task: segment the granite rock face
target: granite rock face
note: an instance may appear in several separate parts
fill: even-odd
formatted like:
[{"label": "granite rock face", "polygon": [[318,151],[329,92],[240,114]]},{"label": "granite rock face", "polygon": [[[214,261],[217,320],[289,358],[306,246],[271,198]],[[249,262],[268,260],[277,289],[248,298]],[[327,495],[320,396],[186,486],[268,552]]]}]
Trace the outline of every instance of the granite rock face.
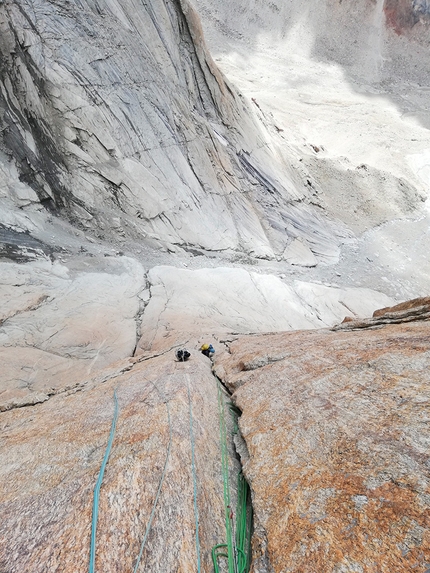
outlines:
[{"label": "granite rock face", "polygon": [[292,168],[298,159],[286,160],[270,143],[270,133],[253,117],[248,105],[225,80],[206,49],[198,16],[188,0],[154,0],[136,5],[126,0],[110,2],[104,6],[91,2],[39,2],[3,2],[0,8],[0,51],[3,63],[0,73],[0,100],[1,120],[0,163],[4,178],[0,198],[4,209],[16,215],[4,214],[1,223],[26,231],[31,230],[17,213],[19,207],[31,213],[43,208],[91,231],[99,237],[131,238],[174,249],[194,247],[214,251],[239,251],[261,258],[281,257],[287,245],[299,237],[321,262],[337,260],[340,239],[347,232],[341,225],[327,221],[311,203],[312,197],[299,171]]},{"label": "granite rock face", "polygon": [[[375,144],[370,150],[350,133],[364,131],[360,126],[352,127],[345,138],[345,119],[326,117],[333,136],[329,149],[310,140],[308,133],[314,122],[310,116],[305,129],[296,125],[288,103],[279,116],[255,98],[245,97],[219,70],[205,44],[199,14],[206,24],[212,20],[233,39],[244,37],[248,52],[251,45],[255,62],[249,67],[258,74],[260,65],[253,38],[273,26],[269,42],[281,65],[285,41],[289,39],[293,56],[298,42],[317,59],[330,58],[345,69],[368,69],[397,61],[395,71],[405,68],[401,53],[381,50],[386,29],[382,2],[335,3],[323,0],[310,11],[301,3],[253,3],[254,18],[244,17],[249,13],[241,2],[236,2],[232,19],[228,3],[218,0],[210,11],[203,0],[154,0],[136,5],[127,0],[113,0],[102,6],[91,1],[49,3],[44,0],[12,2],[7,0],[0,5],[0,122],[0,224],[18,232],[35,233],[34,219],[43,219],[43,228],[55,217],[84,229],[100,240],[134,241],[177,252],[200,250],[219,253],[242,253],[257,259],[281,260],[306,267],[337,262],[343,248],[365,229],[414,215],[428,195],[428,152],[425,136],[403,122],[385,134],[374,126],[381,123],[379,108],[346,115],[355,126],[361,117],[373,117],[366,128]],[[408,58],[419,50],[419,65],[408,59],[406,67],[427,77],[426,21],[428,8],[425,2],[414,2],[411,10],[421,18],[416,44],[406,44]],[[423,141],[410,146],[387,161],[394,133],[403,141]],[[427,113],[419,91],[401,116]],[[322,85],[319,92],[328,95],[327,112],[336,106],[337,86]],[[310,64],[303,67],[306,75],[322,75]],[[349,94],[340,108],[356,106]],[[330,25],[332,19],[344,33],[341,37]],[[354,54],[363,46],[365,63]],[[293,86],[303,84],[303,78],[292,76]],[[397,15],[403,11],[402,2],[394,2]],[[236,45],[227,43],[225,50],[235,51]],[[308,112],[299,110],[300,119]]]},{"label": "granite rock face", "polygon": [[356,318],[367,315],[389,299],[384,294],[368,289],[342,289],[301,281],[288,282],[276,276],[246,271],[242,269],[220,268],[195,270],[175,269],[167,267],[153,267],[148,274],[151,296],[142,319],[141,330],[142,335],[137,345],[136,354],[158,351],[176,343],[185,343],[189,338],[222,337],[232,333],[267,332],[319,328],[336,324],[346,315]]},{"label": "granite rock face", "polygon": [[89,273],[86,258],[68,265],[44,259],[23,264],[8,262],[0,264],[0,290],[2,301],[0,332],[0,354],[3,366],[0,394],[0,411],[45,401],[52,395],[77,387],[106,367],[115,367],[116,362],[134,355],[164,352],[186,343],[210,337],[220,338],[233,332],[267,332],[334,325],[347,315],[352,319],[371,314],[376,308],[393,304],[393,299],[370,289],[341,289],[299,281],[290,284],[276,276],[229,268],[189,270],[166,266],[156,266],[147,273],[137,261],[128,257],[105,257],[99,267],[93,261],[93,271]]},{"label": "granite rock face", "polygon": [[122,262],[112,262],[110,272],[79,273],[73,277],[66,266],[45,260],[23,265],[5,262],[0,265],[1,273],[0,284],[3,304],[0,328],[0,353],[2,360],[2,383],[0,389],[0,410],[44,401],[52,394],[74,386],[102,368],[133,354],[136,344],[141,303],[138,295],[145,289],[146,283],[142,267],[131,259],[123,258]]},{"label": "granite rock face", "polygon": [[[110,374],[104,382],[90,380],[80,388],[54,396],[42,404],[1,413],[2,453],[0,497],[1,504],[0,568],[2,572],[88,572],[93,491],[106,448],[114,412],[114,390],[118,397],[119,413],[114,440],[100,495],[97,535],[96,571],[132,571],[135,565],[153,511],[153,518],[138,570],[190,572],[196,570],[199,555],[203,572],[212,570],[210,550],[214,545],[225,541],[224,510],[216,384],[205,357],[197,355],[188,363],[175,363],[173,353],[140,363],[123,363],[123,374]],[[196,512],[194,506],[194,481],[196,485],[198,528],[196,533]],[[232,476],[238,471],[235,462],[230,461]]]},{"label": "granite rock face", "polygon": [[[133,571],[142,541],[146,541],[138,571],[187,573],[212,570],[211,547],[226,540],[216,381],[210,360],[198,352],[203,341],[215,344],[215,371],[243,413],[233,447],[233,421],[228,421],[230,477],[235,484],[241,461],[252,489],[255,510],[252,573],[404,573],[429,573],[428,368],[430,359],[428,298],[396,305],[396,301],[422,295],[428,284],[429,212],[422,209],[430,180],[430,139],[426,131],[428,90],[422,85],[428,73],[428,2],[376,1],[302,3],[184,0],[108,0],[105,4],[94,0],[0,0],[0,460],[0,573],[80,573],[88,570],[92,494],[108,439],[117,391],[120,415],[101,491],[95,571]],[[218,69],[205,45],[199,14],[224,33],[224,60]],[[382,84],[400,70],[405,83],[392,110],[382,104]],[[175,350],[186,345],[192,356],[188,363],[175,362]],[[227,61],[246,76],[220,73]]]},{"label": "granite rock face", "polygon": [[422,297],[401,303],[389,308],[384,308],[376,310],[373,314],[373,317],[383,317],[391,314],[390,318],[395,318],[392,316],[394,313],[398,314],[399,318],[416,317],[417,319],[421,317],[425,319],[427,314],[430,310],[430,297]]},{"label": "granite rock face", "polygon": [[430,502],[429,457],[429,399],[430,323],[428,319],[404,324],[389,324],[392,313],[386,313],[387,324],[351,332],[333,331],[302,332],[238,338],[228,344],[228,351],[216,361],[216,371],[232,391],[235,404],[243,411],[239,424],[249,456],[243,468],[252,488],[256,523],[253,572],[352,572],[427,571],[430,558],[429,516]]},{"label": "granite rock face", "polygon": [[[33,332],[25,314],[56,303],[50,292],[54,278],[48,272],[32,275],[34,285],[6,306],[2,330],[16,336],[21,346],[5,348],[5,356],[16,355],[16,369],[27,361],[25,384],[9,387],[0,420],[2,464],[0,470],[0,565],[4,572],[86,571],[88,567],[93,490],[105,450],[114,411],[114,390],[119,398],[119,415],[113,446],[101,490],[97,533],[96,570],[127,571],[135,566],[142,541],[146,539],[139,570],[194,572],[199,557],[204,571],[212,571],[210,553],[213,546],[226,541],[216,380],[211,373],[211,362],[197,351],[202,341],[212,340],[216,348],[215,373],[233,393],[233,402],[243,411],[239,424],[242,436],[229,443],[230,483],[235,484],[239,467],[236,448],[252,491],[255,519],[252,571],[261,573],[294,570],[311,573],[317,569],[323,572],[393,570],[425,572],[429,557],[428,536],[428,410],[429,322],[426,318],[427,299],[386,309],[381,317],[347,323],[361,325],[352,331],[316,330],[241,336],[234,334],[226,305],[215,322],[209,316],[181,314],[175,288],[191,296],[192,277],[196,294],[203,291],[204,280],[213,282],[212,274],[180,271],[167,282],[168,269],[157,267],[148,275],[150,288],[137,267],[117,275],[87,276],[69,277],[56,268],[64,298],[70,297],[85,277],[87,288],[87,327],[95,338],[90,345],[71,345],[68,356],[61,344],[71,319],[83,324],[79,305],[54,328],[44,319]],[[156,335],[140,355],[109,362],[95,336],[99,327],[108,331],[114,308],[100,320],[91,300],[103,282],[129,302],[131,314],[136,311],[137,299],[149,300],[141,327],[146,333],[145,318],[158,321]],[[25,324],[42,349],[24,346],[17,333]],[[185,344],[192,356],[187,363],[175,362],[174,351]],[[255,307],[260,326],[274,320],[264,305]],[[162,305],[157,299],[156,276],[168,295]],[[397,325],[401,313],[424,320]],[[331,312],[336,310],[334,294],[326,287],[325,304],[332,295]],[[261,290],[265,277],[248,275]],[[358,309],[362,303],[355,293],[349,293]],[[273,276],[263,296],[273,292]],[[137,340],[135,324],[126,326]],[[154,508],[149,535],[144,535]],[[46,353],[29,358],[27,351]],[[196,505],[198,514],[198,544],[196,533]],[[45,380],[43,368],[53,376]],[[232,503],[237,492],[232,484]],[[228,283],[238,280],[234,273]],[[288,288],[279,280],[279,289]]]}]

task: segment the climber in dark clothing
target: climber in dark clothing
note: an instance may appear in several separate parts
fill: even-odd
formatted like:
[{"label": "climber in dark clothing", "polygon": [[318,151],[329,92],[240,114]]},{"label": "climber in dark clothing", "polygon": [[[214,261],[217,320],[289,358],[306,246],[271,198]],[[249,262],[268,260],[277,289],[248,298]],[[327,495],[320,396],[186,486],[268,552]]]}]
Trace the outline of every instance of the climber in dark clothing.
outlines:
[{"label": "climber in dark clothing", "polygon": [[210,358],[212,358],[215,352],[215,350],[212,345],[213,344],[203,344],[200,349],[201,353]]},{"label": "climber in dark clothing", "polygon": [[185,349],[180,349],[176,351],[176,357],[178,361],[183,362],[188,360],[190,356],[190,353]]}]

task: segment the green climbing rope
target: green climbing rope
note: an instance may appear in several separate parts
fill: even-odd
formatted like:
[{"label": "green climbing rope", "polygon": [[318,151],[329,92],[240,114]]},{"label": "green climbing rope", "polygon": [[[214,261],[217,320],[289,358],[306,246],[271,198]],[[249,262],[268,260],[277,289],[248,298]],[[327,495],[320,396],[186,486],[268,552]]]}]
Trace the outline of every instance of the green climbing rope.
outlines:
[{"label": "green climbing rope", "polygon": [[250,547],[251,537],[251,522],[252,516],[248,514],[248,509],[250,506],[250,491],[249,486],[241,471],[238,475],[237,496],[236,527],[236,541],[238,565],[238,573],[246,573],[249,568]]},{"label": "green climbing rope", "polygon": [[[212,559],[215,573],[220,573],[218,562],[220,558],[227,559],[228,573],[248,573],[250,564],[252,520],[252,509],[250,503],[250,493],[249,486],[241,471],[238,475],[237,490],[236,525],[236,535],[234,535],[234,524],[230,498],[228,456],[227,435],[224,404],[221,381],[218,381],[218,404],[220,427],[220,436],[224,499],[227,543],[216,545],[212,550]],[[233,419],[233,434],[238,433],[238,418],[240,411],[230,403],[230,409]]]},{"label": "green climbing rope", "polygon": [[106,450],[94,491],[92,515],[92,524],[90,550],[89,573],[94,573],[95,567],[96,534],[98,517],[99,499],[100,490],[105,470],[109,457],[114,437],[116,425],[117,422],[119,409],[118,405],[118,401],[115,388],[114,393],[114,413],[110,433]]},{"label": "green climbing rope", "polygon": [[[228,451],[226,433],[226,427],[224,403],[221,386],[218,381],[218,407],[220,426],[220,440],[224,498],[226,538],[227,543],[216,547],[225,547],[227,551],[228,573],[237,573],[236,562],[233,542],[232,525],[232,514],[230,497],[229,478],[228,455]],[[214,566],[216,573],[218,573],[219,570],[217,561],[215,559]],[[213,559],[216,553],[212,553]],[[221,554],[217,556],[225,556],[225,554]]]},{"label": "green climbing rope", "polygon": [[194,502],[195,524],[196,549],[197,557],[197,573],[200,573],[201,569],[200,544],[199,539],[199,518],[197,502],[197,484],[195,460],[195,449],[193,427],[193,422],[192,405],[190,391],[190,382],[188,374],[184,376],[186,376],[187,382],[187,386],[189,409],[189,414],[190,434],[192,463],[193,485],[193,498]]},{"label": "green climbing rope", "polygon": [[[228,573],[247,573],[249,569],[251,548],[252,511],[248,510],[250,493],[248,484],[240,471],[238,477],[236,519],[236,535],[234,535],[234,524],[230,498],[227,434],[224,403],[221,383],[218,381],[218,406],[220,425],[220,436],[226,532],[227,543],[216,545],[212,550],[212,557],[215,573],[219,573],[218,558],[227,558],[228,568]],[[94,573],[95,569],[96,537],[100,490],[113,442],[119,410],[116,388],[114,394],[114,412],[107,446],[94,491],[93,504],[90,552],[89,573]],[[192,472],[193,476],[193,490],[196,533],[197,573],[201,573],[201,564],[199,534],[199,519],[197,501],[197,484],[195,458],[195,448],[193,426],[193,417],[189,378],[186,374],[189,409]],[[172,442],[172,429],[169,404],[154,383],[150,382],[162,397],[167,409],[169,429],[169,441],[164,465],[156,495],[150,516],[133,573],[137,572],[152,523],[155,511],[166,473]],[[238,432],[237,419],[239,412],[234,406],[230,405],[234,423],[234,433]]]}]

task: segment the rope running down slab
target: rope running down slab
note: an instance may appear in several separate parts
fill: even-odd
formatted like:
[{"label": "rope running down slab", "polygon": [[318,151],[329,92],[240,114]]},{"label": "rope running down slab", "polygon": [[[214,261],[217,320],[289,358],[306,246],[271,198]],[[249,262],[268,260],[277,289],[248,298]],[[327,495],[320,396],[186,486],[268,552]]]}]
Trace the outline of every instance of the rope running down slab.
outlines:
[{"label": "rope running down slab", "polygon": [[[226,536],[227,543],[219,544],[212,548],[212,559],[215,573],[220,573],[218,559],[223,558],[227,560],[228,573],[248,573],[250,565],[252,525],[252,508],[250,504],[250,488],[242,473],[238,472],[236,518],[236,535],[234,535],[234,518],[230,498],[227,434],[224,403],[221,383],[218,378],[217,384],[218,392],[218,405],[220,429],[220,440],[224,497]],[[238,433],[238,425],[237,418],[240,412],[231,403],[229,407],[233,418],[234,434]]]},{"label": "rope running down slab", "polygon": [[104,457],[94,491],[93,501],[92,520],[90,551],[89,573],[94,573],[95,569],[96,534],[98,517],[99,501],[100,488],[102,483],[105,470],[109,457],[114,437],[119,410],[116,389],[114,391],[114,413],[108,442]]},{"label": "rope running down slab", "polygon": [[[114,437],[119,410],[116,389],[114,390],[114,412],[109,439],[105,454],[94,490],[93,509],[90,554],[89,573],[95,573],[96,536],[99,504],[99,496],[105,470],[109,457]],[[160,396],[166,406],[168,419],[169,431],[169,441],[164,466],[151,512],[144,536],[133,572],[137,572],[145,546],[151,527],[157,504],[164,481],[171,450],[172,438],[172,428],[169,404],[164,395],[152,381],[146,380],[153,386]]]}]

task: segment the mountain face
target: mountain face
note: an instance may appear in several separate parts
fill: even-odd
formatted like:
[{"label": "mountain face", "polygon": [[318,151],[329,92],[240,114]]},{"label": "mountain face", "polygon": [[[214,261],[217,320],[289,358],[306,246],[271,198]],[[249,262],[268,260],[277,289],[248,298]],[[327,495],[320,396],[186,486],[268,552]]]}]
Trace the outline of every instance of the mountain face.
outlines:
[{"label": "mountain face", "polygon": [[429,299],[402,308],[384,309],[375,318],[358,323],[346,323],[334,331],[302,332],[278,334],[269,337],[240,337],[229,343],[229,350],[214,367],[233,392],[233,400],[242,411],[240,428],[247,446],[247,456],[244,468],[251,485],[255,510],[254,571],[388,571],[392,569],[402,571],[426,571],[429,553],[427,427],[429,338]]},{"label": "mountain face", "polygon": [[[42,205],[45,210],[95,234],[99,240],[125,238],[176,248],[197,248],[218,252],[239,252],[260,258],[296,260],[294,240],[303,244],[302,260],[329,263],[338,261],[340,246],[356,227],[344,208],[334,207],[327,188],[340,185],[335,179],[346,179],[325,157],[317,169],[282,137],[283,129],[226,81],[206,49],[197,12],[188,2],[157,2],[138,5],[112,2],[102,6],[90,2],[74,5],[58,3],[3,3],[1,9],[1,77],[3,201],[6,210],[37,208]],[[364,172],[348,174],[349,185],[365,194],[379,183],[386,200],[383,205],[374,204],[372,210],[380,215],[373,224],[414,212],[424,195],[416,182],[375,171],[369,165]],[[269,15],[279,13],[278,24],[292,22],[299,15],[273,4]],[[321,56],[330,53],[328,32],[315,36],[315,49]],[[328,4],[324,9],[324,23],[332,9],[341,26],[347,17],[362,18],[362,13],[346,14]],[[341,63],[348,51],[343,38],[334,38]],[[353,200],[358,219],[367,218],[362,199]],[[19,215],[2,216],[2,223],[19,227]],[[413,14],[424,14],[416,25],[426,27],[425,8],[415,6]],[[313,23],[323,15],[323,2],[308,17]],[[304,30],[304,41],[310,43],[309,30]],[[280,40],[288,32],[279,30]]]},{"label": "mountain face", "polygon": [[[1,414],[2,433],[1,498],[2,532],[0,554],[2,571],[87,571],[89,564],[93,493],[115,415],[115,395],[118,401],[114,438],[99,497],[95,561],[95,569],[109,572],[130,570],[173,571],[213,571],[212,547],[226,543],[225,480],[231,485],[227,516],[236,529],[238,517],[236,486],[240,469],[238,455],[251,489],[254,517],[251,572],[265,573],[288,571],[383,571],[426,572],[430,555],[428,519],[429,502],[428,449],[429,327],[429,298],[382,310],[373,319],[346,322],[338,328],[242,336],[230,335],[215,342],[214,372],[232,393],[230,397],[211,372],[211,361],[196,350],[201,341],[189,337],[190,361],[176,362],[168,335],[151,353],[116,363],[46,396],[44,401],[33,406],[13,407]],[[222,419],[227,433],[228,471],[223,473]],[[229,415],[231,400],[240,411],[239,430]]]},{"label": "mountain face", "polygon": [[[310,206],[297,204],[311,197],[298,174],[269,147],[267,134],[255,123],[245,103],[225,81],[206,50],[197,14],[187,2],[159,2],[138,5],[112,2],[103,6],[92,3],[68,4],[2,4],[2,145],[7,169],[12,170],[27,201],[41,204],[49,211],[94,232],[100,240],[112,235],[152,239],[157,243],[219,251],[238,251],[265,258],[281,255],[292,238],[316,232],[322,238],[312,242],[317,257],[330,260],[338,253],[336,231]],[[290,226],[290,235],[278,231],[276,221],[284,228]],[[12,190],[5,197],[17,203]]]},{"label": "mountain face", "polygon": [[[52,224],[70,224],[101,242],[112,242],[130,251],[136,244],[183,254],[189,252],[285,262],[306,267],[343,263],[365,231],[382,232],[381,244],[391,240],[380,226],[396,227],[396,221],[422,218],[428,185],[428,131],[417,124],[428,126],[425,84],[430,76],[428,65],[428,8],[425,3],[343,2],[317,2],[311,11],[301,3],[256,3],[249,9],[238,1],[231,19],[227,3],[157,1],[137,4],[124,2],[94,3],[2,2],[0,15],[1,35],[0,103],[2,126],[0,142],[2,229],[25,232],[57,249],[71,249]],[[422,266],[413,249],[403,241],[401,260],[413,259],[413,267]],[[393,31],[392,19],[411,22],[403,34]],[[360,259],[365,264],[372,247],[359,241]],[[217,66],[205,44],[198,12],[201,16]],[[371,271],[370,285],[379,287],[378,272]],[[396,112],[382,100],[386,97],[400,109]],[[419,287],[408,296],[422,294]]]},{"label": "mountain face", "polygon": [[[254,572],[427,573],[430,561],[426,406],[428,402],[428,296],[429,279],[430,217],[429,4],[424,0],[317,0],[313,2],[194,0],[0,1],[0,458],[0,573],[144,571],[165,572],[217,571]],[[214,344],[213,362],[199,351],[203,343]],[[188,362],[179,362],[174,355],[183,347],[192,354]]]}]

